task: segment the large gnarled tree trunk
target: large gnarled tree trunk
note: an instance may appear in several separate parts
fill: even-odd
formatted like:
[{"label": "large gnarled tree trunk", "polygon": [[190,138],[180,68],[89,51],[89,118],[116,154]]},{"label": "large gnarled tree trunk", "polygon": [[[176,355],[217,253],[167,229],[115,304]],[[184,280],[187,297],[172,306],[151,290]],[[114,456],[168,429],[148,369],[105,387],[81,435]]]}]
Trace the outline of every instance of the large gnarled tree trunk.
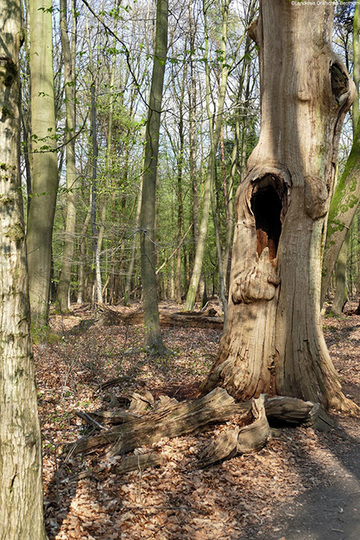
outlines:
[{"label": "large gnarled tree trunk", "polygon": [[334,178],[339,136],[343,119],[353,100],[354,86],[341,62],[331,49],[333,6],[328,4],[314,5],[295,4],[285,0],[262,0],[260,4],[260,17],[250,30],[259,48],[261,85],[261,129],[259,142],[249,159],[247,176],[236,194],[236,219],[227,321],[218,358],[205,385],[207,391],[218,385],[225,387],[236,398],[247,399],[262,393],[289,395],[322,402],[325,406],[354,411],[356,407],[344,397],[323,337],[320,318],[321,257],[326,221]]}]

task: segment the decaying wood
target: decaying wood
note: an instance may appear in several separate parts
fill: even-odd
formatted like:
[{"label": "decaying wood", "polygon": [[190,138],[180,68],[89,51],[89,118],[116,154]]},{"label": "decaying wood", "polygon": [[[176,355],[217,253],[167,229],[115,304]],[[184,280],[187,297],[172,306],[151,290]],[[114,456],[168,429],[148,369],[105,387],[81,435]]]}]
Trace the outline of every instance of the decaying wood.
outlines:
[{"label": "decaying wood", "polygon": [[117,466],[115,470],[117,474],[121,475],[134,470],[143,470],[149,468],[154,468],[159,466],[163,464],[165,460],[164,456],[161,454],[152,452],[144,454],[136,455],[132,455],[127,457]]},{"label": "decaying wood", "polygon": [[[223,388],[216,388],[207,395],[193,401],[179,403],[175,399],[164,396],[154,404],[155,408],[148,412],[142,411],[132,412],[124,409],[86,413],[87,417],[94,417],[95,421],[92,425],[96,426],[97,420],[115,424],[112,428],[104,430],[95,435],[84,437],[75,443],[64,445],[62,452],[69,451],[74,454],[91,451],[99,447],[115,443],[109,452],[112,456],[129,452],[137,448],[157,442],[164,437],[177,437],[199,432],[211,425],[226,422],[230,420],[240,423],[248,423],[250,410],[255,421],[248,426],[237,427],[233,434],[222,435],[223,440],[218,443],[223,449],[212,449],[214,456],[223,452],[223,457],[218,457],[217,461],[231,455],[234,445],[231,441],[236,439],[236,453],[244,453],[255,447],[258,441],[266,440],[268,429],[266,416],[271,422],[275,419],[292,425],[306,423],[320,429],[330,429],[331,421],[317,404],[287,397],[263,398],[238,404]],[[149,405],[151,399],[148,395],[145,401]]]},{"label": "decaying wood", "polygon": [[[193,401],[180,403],[171,401],[156,410],[135,418],[128,414],[125,420],[122,424],[96,435],[84,438],[70,445],[72,453],[87,452],[112,442],[117,441],[110,453],[114,455],[129,452],[138,447],[154,443],[165,437],[175,437],[197,432],[210,425],[227,421],[236,414],[245,414],[251,409],[251,402],[237,403],[223,388],[216,388],[207,395]],[[115,411],[111,411],[112,416]]]},{"label": "decaying wood", "polygon": [[266,415],[266,410],[264,404],[266,396],[262,395],[257,399],[253,399],[252,411],[255,421],[251,424],[240,429],[238,436],[237,453],[241,453],[241,454],[260,450],[266,443],[270,434],[270,429]]},{"label": "decaying wood", "polygon": [[310,401],[304,401],[300,399],[286,396],[278,396],[271,398],[266,398],[265,403],[266,414],[270,423],[275,420],[283,423],[296,425],[303,424],[313,427],[320,431],[329,431],[334,425],[334,423],[319,403],[314,403]]},{"label": "decaying wood", "polygon": [[110,451],[111,456],[132,451],[137,447],[154,443],[165,437],[177,437],[197,432],[206,426],[225,421],[233,415],[248,412],[250,403],[236,404],[233,398],[222,389],[218,388],[203,397],[193,401],[171,404],[163,408],[158,412],[150,413],[134,423],[126,424],[122,430],[118,440]]},{"label": "decaying wood", "polygon": [[[210,308],[204,312],[182,312],[170,313],[159,309],[160,325],[164,327],[171,327],[175,326],[219,329],[223,329],[223,318],[219,316],[214,316],[215,309]],[[123,312],[118,311],[103,304],[97,305],[97,324],[102,326],[143,324],[144,320],[143,310]]]},{"label": "decaying wood", "polygon": [[134,393],[132,394],[130,403],[129,410],[134,413],[143,412],[147,410],[154,405],[154,398],[150,392],[146,391],[144,394]]},{"label": "decaying wood", "polygon": [[95,411],[91,413],[91,416],[104,419],[104,420],[113,424],[121,424],[135,420],[140,417],[138,414],[121,409],[117,409],[117,410]]},{"label": "decaying wood", "polygon": [[223,460],[231,458],[238,454],[242,454],[260,450],[266,443],[270,435],[270,427],[268,423],[265,411],[265,396],[261,395],[258,399],[254,399],[252,403],[252,407],[251,411],[255,421],[248,425],[243,427],[239,427],[221,432],[220,436],[207,447],[200,457],[200,466],[206,467]]},{"label": "decaying wood", "polygon": [[261,393],[270,393],[274,388],[280,395],[294,395],[305,400],[318,401],[327,409],[331,408],[358,415],[360,408],[344,396],[323,337],[320,314],[321,264],[325,227],[335,179],[337,153],[342,122],[354,99],[354,84],[341,60],[332,50],[333,2],[302,2],[307,6],[285,0],[260,0],[259,17],[251,28],[251,35],[256,41],[260,57],[261,121],[259,140],[248,161],[247,172],[238,189],[235,199],[235,223],[227,316],[218,356],[203,387],[206,393],[220,385],[238,400],[247,400]]}]

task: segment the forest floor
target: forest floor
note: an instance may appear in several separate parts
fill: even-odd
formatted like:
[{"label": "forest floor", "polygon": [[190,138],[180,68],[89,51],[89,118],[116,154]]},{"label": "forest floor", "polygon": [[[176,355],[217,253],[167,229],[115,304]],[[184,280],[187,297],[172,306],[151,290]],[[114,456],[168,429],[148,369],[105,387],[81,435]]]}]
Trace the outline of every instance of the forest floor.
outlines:
[{"label": "forest floor", "polygon": [[[155,451],[161,450],[166,462],[159,468],[135,471],[119,476],[115,470],[122,457],[108,459],[103,449],[88,455],[64,456],[58,454],[62,443],[79,439],[84,434],[84,424],[75,411],[92,411],[103,407],[109,391],[101,389],[106,381],[123,376],[129,377],[110,392],[121,395],[148,390],[156,397],[165,394],[180,400],[194,398],[217,353],[221,331],[191,328],[164,329],[164,341],[173,354],[165,358],[148,357],[142,350],[143,329],[142,325],[101,327],[89,324],[93,315],[87,306],[74,306],[70,316],[51,315],[51,325],[55,333],[50,343],[41,343],[34,347],[40,416],[42,428],[46,526],[49,539],[210,540],[304,540],[360,539],[360,420],[334,414],[336,429],[326,433],[303,427],[278,430],[260,452],[239,456],[205,470],[197,468],[197,457],[212,433],[162,440],[151,447]],[[360,317],[348,315],[342,319],[324,318],[324,330],[330,352],[343,384],[344,392],[360,405]]]}]

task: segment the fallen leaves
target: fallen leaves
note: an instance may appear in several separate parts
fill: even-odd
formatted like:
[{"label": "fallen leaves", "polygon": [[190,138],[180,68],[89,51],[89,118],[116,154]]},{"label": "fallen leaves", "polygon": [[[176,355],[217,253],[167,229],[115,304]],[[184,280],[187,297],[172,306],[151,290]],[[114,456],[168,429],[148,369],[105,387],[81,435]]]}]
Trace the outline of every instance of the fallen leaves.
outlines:
[{"label": "fallen leaves", "polygon": [[[141,327],[87,327],[76,329],[82,320],[78,316],[62,317],[53,315],[51,323],[61,338],[55,343],[38,345],[35,350],[40,415],[43,433],[44,473],[46,525],[50,540],[81,539],[164,540],[231,540],[261,538],[278,540],[285,537],[287,523],[297,512],[288,510],[289,503],[300,509],[300,497],[319,485],[324,485],[351,474],[344,464],[341,456],[353,456],[357,461],[360,432],[359,420],[340,419],[342,430],[320,433],[305,427],[275,431],[266,448],[255,454],[245,454],[206,470],[198,469],[198,456],[209,443],[211,434],[163,439],[149,448],[143,448],[140,453],[161,453],[165,460],[162,466],[156,469],[138,469],[120,476],[116,471],[124,461],[124,456],[109,458],[99,450],[88,456],[59,457],[58,448],[62,442],[76,440],[89,430],[75,413],[78,409],[90,411],[103,408],[105,396],[130,396],[134,392],[150,391],[157,399],[162,393],[179,400],[195,398],[200,384],[216,356],[220,333],[215,330],[193,329],[165,329],[164,342],[175,354],[162,360],[146,356],[142,348],[143,332]],[[359,403],[360,365],[357,360],[360,331],[360,316],[341,320],[327,319],[325,331],[330,350],[348,393]],[[118,383],[102,390],[103,383],[116,379]],[[83,310],[80,316],[90,319],[92,314]]]}]

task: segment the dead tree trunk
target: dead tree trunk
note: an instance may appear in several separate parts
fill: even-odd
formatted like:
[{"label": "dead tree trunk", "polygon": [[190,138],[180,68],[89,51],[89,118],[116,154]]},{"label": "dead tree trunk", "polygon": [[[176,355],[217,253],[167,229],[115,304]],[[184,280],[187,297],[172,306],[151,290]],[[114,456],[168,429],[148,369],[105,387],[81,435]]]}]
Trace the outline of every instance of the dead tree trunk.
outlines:
[{"label": "dead tree trunk", "polygon": [[320,318],[321,259],[326,220],[333,186],[339,137],[343,119],[353,100],[354,86],[344,66],[331,49],[333,7],[328,2],[315,5],[296,4],[287,0],[262,0],[260,4],[260,17],[249,31],[259,47],[261,90],[261,129],[259,142],[249,159],[247,175],[236,195],[236,219],[230,287],[228,315],[219,355],[204,387],[207,392],[218,385],[222,386],[237,399],[248,399],[261,393],[289,395],[350,411],[358,410],[355,405],[344,397],[323,337]]}]

